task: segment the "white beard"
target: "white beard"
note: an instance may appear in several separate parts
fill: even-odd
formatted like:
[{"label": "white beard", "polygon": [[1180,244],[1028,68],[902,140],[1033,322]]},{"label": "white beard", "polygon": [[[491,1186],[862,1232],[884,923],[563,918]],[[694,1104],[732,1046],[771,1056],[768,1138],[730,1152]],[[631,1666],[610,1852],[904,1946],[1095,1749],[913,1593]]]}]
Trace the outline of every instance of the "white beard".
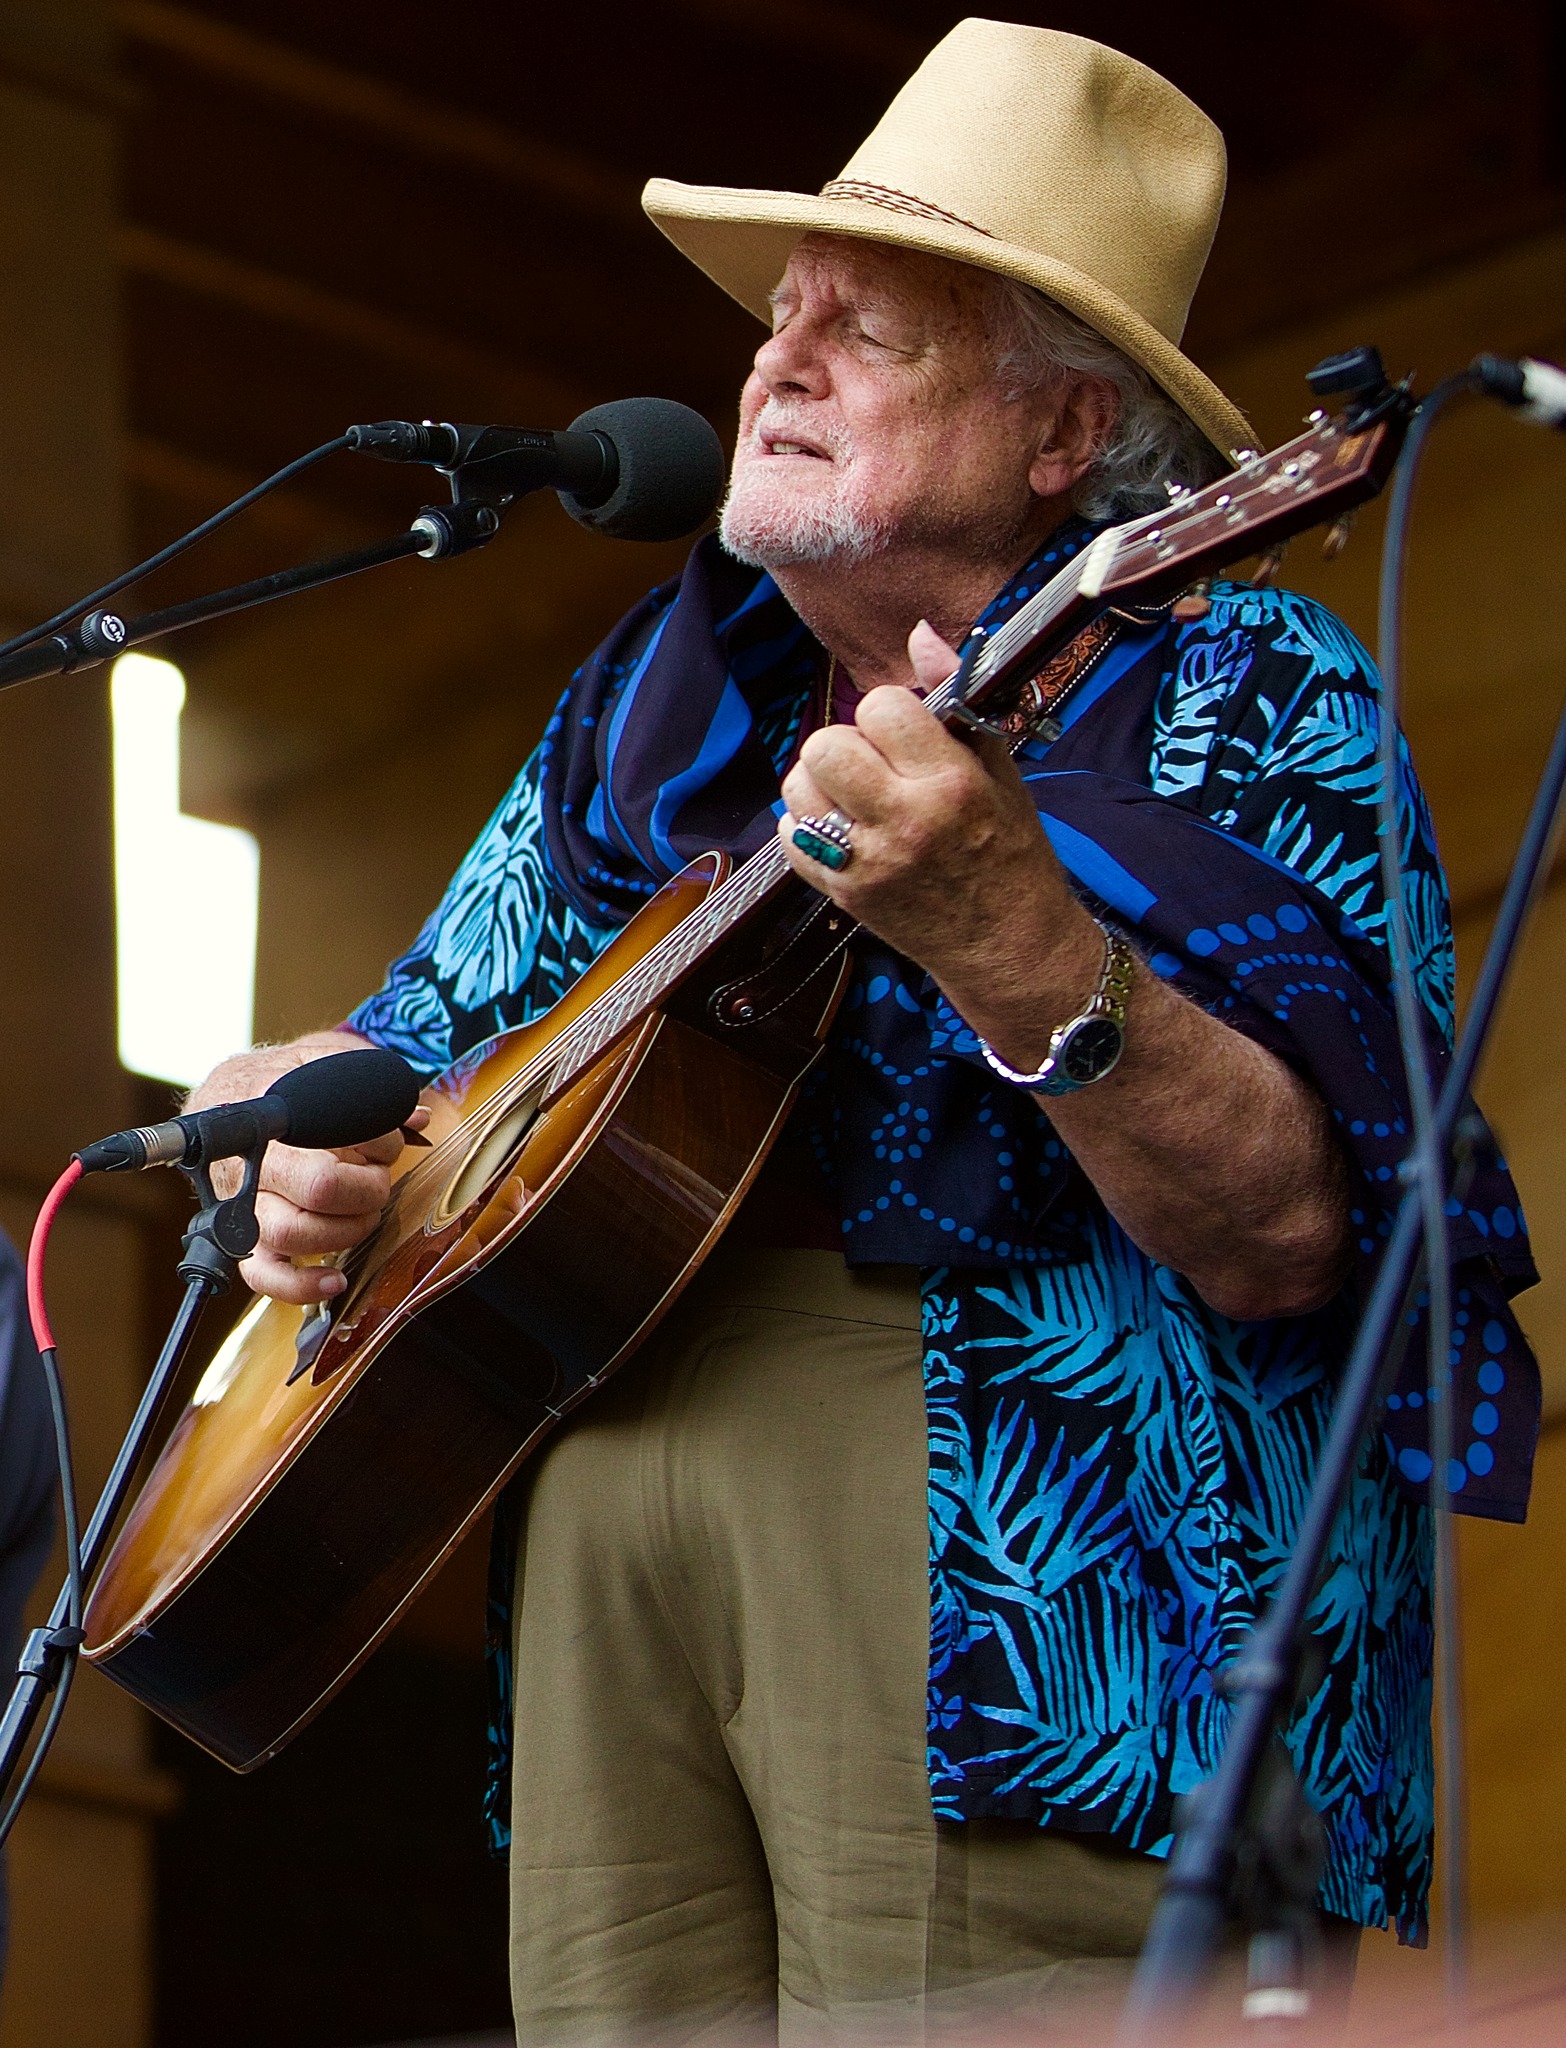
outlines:
[{"label": "white beard", "polygon": [[854,566],[866,564],[886,548],[889,537],[886,527],[840,496],[826,502],[777,505],[748,503],[748,479],[737,488],[732,482],[720,515],[719,538],[724,549],[743,564],[769,571],[799,565],[838,561]]},{"label": "white beard", "polygon": [[[892,536],[885,522],[855,501],[853,446],[840,428],[830,434],[832,492],[813,499],[795,499],[791,490],[774,491],[763,460],[743,461],[744,448],[738,449],[720,519],[719,536],[723,548],[743,564],[767,570],[838,561],[852,566],[866,563],[886,548]],[[751,447],[758,446],[763,437],[786,438],[787,416],[769,404],[751,427]]]}]

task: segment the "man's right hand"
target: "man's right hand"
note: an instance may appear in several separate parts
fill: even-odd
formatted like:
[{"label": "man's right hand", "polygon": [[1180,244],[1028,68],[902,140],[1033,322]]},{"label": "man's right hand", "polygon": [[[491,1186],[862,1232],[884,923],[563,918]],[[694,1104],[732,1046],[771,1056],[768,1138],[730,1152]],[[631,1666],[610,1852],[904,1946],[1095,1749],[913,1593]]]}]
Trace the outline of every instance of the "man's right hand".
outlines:
[{"label": "man's right hand", "polygon": [[[405,1146],[400,1130],[365,1143],[333,1151],[296,1148],[276,1141],[269,1145],[263,1161],[256,1212],[261,1234],[257,1249],[241,1264],[241,1274],[253,1291],[287,1302],[305,1304],[331,1299],[349,1283],[333,1265],[295,1265],[294,1258],[347,1251],[375,1229],[391,1193],[390,1170]],[[191,1094],[185,1106],[189,1112],[261,1095],[281,1075],[307,1061],[359,1048],[368,1043],[347,1032],[316,1033],[281,1047],[256,1049],[222,1062]],[[226,1160],[214,1169],[213,1180],[221,1194],[231,1193],[239,1185],[239,1163]],[[409,1121],[409,1128],[420,1129],[430,1113],[421,1107]]]}]

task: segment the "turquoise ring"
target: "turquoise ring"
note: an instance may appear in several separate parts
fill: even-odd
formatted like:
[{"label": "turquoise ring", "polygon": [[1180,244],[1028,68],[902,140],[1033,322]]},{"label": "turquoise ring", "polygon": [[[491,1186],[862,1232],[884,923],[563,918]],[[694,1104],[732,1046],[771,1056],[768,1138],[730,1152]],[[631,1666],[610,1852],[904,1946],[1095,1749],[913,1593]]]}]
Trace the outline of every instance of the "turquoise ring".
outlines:
[{"label": "turquoise ring", "polygon": [[853,856],[851,840],[852,822],[835,809],[824,818],[804,816],[798,820],[791,836],[793,844],[809,858],[833,871],[841,871],[848,866]]}]

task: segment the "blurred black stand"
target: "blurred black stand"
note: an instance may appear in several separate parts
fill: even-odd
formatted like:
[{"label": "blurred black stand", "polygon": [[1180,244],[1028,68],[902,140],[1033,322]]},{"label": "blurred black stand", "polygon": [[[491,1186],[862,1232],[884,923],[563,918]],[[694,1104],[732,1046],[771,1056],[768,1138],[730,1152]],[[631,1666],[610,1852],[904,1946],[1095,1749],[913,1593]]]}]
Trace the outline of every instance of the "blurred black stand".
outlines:
[{"label": "blurred black stand", "polygon": [[[188,1171],[201,1205],[185,1231],[178,1276],[185,1284],[184,1296],[81,1541],[81,1589],[90,1586],[143,1457],[149,1448],[208,1301],[229,1288],[240,1260],[253,1249],[259,1235],[254,1208],[264,1142],[245,1160],[242,1184],[231,1198],[218,1198],[205,1165]],[[46,1625],[30,1632],[19,1660],[17,1680],[0,1722],[0,1802],[9,1793],[37,1719],[79,1650],[82,1632],[71,1621],[72,1589],[69,1581],[60,1590]],[[5,1816],[4,1827],[8,1833],[21,1802],[17,1799]]]},{"label": "blurred black stand", "polygon": [[[1281,1793],[1266,1761],[1281,1752],[1280,1730],[1297,1696],[1307,1644],[1307,1613],[1337,1516],[1389,1379],[1410,1333],[1407,1310],[1421,1273],[1422,1223],[1419,1190],[1411,1187],[1403,1199],[1348,1362],[1327,1441],[1279,1594],[1221,1683],[1234,1708],[1225,1750],[1213,1778],[1191,1795],[1120,2025],[1119,2048],[1150,2048],[1195,2015],[1229,1924],[1240,1920],[1265,1942],[1297,1934],[1314,1895],[1317,1871],[1300,1849],[1302,1794],[1289,1771],[1292,1792]],[[1440,1156],[1460,1172],[1465,1110],[1532,901],[1545,877],[1566,789],[1566,714],[1563,708],[1436,1112]],[[1290,1966],[1286,1946],[1274,1955],[1281,1976]]]}]

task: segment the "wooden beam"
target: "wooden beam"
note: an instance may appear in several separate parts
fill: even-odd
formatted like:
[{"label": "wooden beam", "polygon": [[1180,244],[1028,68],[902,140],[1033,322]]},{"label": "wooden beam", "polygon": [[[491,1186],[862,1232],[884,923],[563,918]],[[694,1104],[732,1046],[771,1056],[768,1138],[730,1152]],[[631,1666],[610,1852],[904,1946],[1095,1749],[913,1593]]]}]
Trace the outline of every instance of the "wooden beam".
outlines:
[{"label": "wooden beam", "polygon": [[938,38],[908,35],[885,23],[823,0],[773,0],[761,7],[753,0],[676,0],[678,12],[810,55],[827,54],[905,78],[917,68]]},{"label": "wooden beam", "polygon": [[358,74],[164,0],[118,0],[114,19],[130,40],[170,53],[192,67],[336,122],[355,126],[413,154],[466,168],[622,225],[637,218],[640,185],[581,154],[525,136],[504,124],[476,114],[431,104],[400,87]]},{"label": "wooden beam", "polygon": [[136,110],[138,102],[133,88],[111,74],[77,70],[64,65],[50,63],[10,47],[0,49],[0,84],[57,100],[118,121]]},{"label": "wooden beam", "polygon": [[119,230],[118,253],[124,271],[329,338],[368,355],[403,363],[433,375],[463,380],[492,395],[506,409],[532,409],[547,418],[569,419],[586,403],[585,392],[550,373],[492,354],[300,280],[138,225],[127,224]]}]

